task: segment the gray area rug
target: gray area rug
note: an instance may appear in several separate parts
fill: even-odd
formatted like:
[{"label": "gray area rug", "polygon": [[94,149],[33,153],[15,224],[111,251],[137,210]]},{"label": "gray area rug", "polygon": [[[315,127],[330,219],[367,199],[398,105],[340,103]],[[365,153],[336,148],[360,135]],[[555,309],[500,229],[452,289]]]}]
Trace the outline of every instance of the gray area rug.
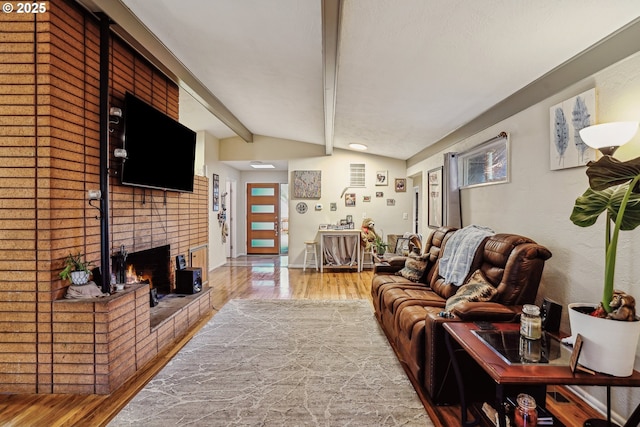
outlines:
[{"label": "gray area rug", "polygon": [[220,310],[172,360],[112,421],[110,426],[434,426],[374,317],[370,304],[366,300],[348,301],[275,300],[231,300]]}]

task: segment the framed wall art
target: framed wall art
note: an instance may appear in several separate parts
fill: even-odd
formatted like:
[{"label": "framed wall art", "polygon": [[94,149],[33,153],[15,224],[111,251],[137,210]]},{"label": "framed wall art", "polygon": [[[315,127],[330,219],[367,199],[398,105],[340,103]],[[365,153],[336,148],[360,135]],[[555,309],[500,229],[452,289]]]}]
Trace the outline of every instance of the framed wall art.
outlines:
[{"label": "framed wall art", "polygon": [[439,167],[428,171],[427,177],[428,181],[427,195],[428,193],[428,218],[427,225],[431,228],[437,228],[443,225],[443,205],[442,182],[442,174],[443,168]]},{"label": "framed wall art", "polygon": [[376,180],[375,185],[378,186],[387,186],[388,184],[388,171],[384,170],[385,171],[377,171],[376,174]]},{"label": "framed wall art", "polygon": [[596,90],[593,88],[578,95],[555,105],[550,108],[550,170],[557,170],[586,165],[590,161],[596,159],[596,151],[585,144],[580,137],[579,131],[584,128],[596,123]]},{"label": "framed wall art", "polygon": [[355,207],[356,205],[356,194],[354,193],[346,193],[345,196],[345,206],[350,207]]},{"label": "framed wall art", "polygon": [[219,175],[215,174],[213,174],[213,180],[212,178],[213,186],[212,184],[213,192],[213,201],[212,205],[213,207],[213,211],[219,211]]},{"label": "framed wall art", "polygon": [[317,170],[304,170],[300,171],[293,171],[293,197],[298,198],[319,199],[321,196],[321,171]]},{"label": "framed wall art", "polygon": [[395,191],[398,192],[406,192],[406,179],[404,178],[396,178],[395,181]]}]

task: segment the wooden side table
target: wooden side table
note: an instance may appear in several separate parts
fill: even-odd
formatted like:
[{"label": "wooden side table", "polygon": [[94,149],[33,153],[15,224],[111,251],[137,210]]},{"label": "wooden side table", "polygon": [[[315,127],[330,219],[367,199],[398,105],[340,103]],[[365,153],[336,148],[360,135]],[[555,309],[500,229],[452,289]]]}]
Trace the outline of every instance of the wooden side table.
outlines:
[{"label": "wooden side table", "polygon": [[[479,328],[472,322],[449,322],[444,324],[445,332],[445,341],[452,361],[452,365],[458,384],[461,402],[461,419],[464,426],[472,426],[477,424],[478,420],[467,421],[467,407],[464,389],[464,382],[457,362],[455,344],[459,345],[491,378],[496,384],[496,404],[499,417],[500,427],[505,427],[505,416],[503,403],[505,399],[504,387],[508,385],[593,385],[607,387],[607,423],[611,425],[610,402],[610,387],[640,387],[640,372],[634,370],[630,377],[617,377],[601,374],[593,374],[578,372],[572,373],[568,362],[563,361],[551,363],[518,363],[510,362],[495,348],[490,345],[478,335]],[[496,334],[511,334],[519,330],[519,324],[511,323],[494,323]],[[625,427],[637,426],[640,421],[640,404],[625,423]]]}]

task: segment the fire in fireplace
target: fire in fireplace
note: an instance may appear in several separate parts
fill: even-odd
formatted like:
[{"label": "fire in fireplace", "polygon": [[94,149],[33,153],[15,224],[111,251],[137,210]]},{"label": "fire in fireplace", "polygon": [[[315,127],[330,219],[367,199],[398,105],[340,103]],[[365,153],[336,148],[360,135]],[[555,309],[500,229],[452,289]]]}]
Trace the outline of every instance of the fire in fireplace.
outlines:
[{"label": "fire in fireplace", "polygon": [[132,264],[128,264],[125,275],[125,284],[142,283],[150,284],[151,287],[153,287],[153,282],[152,275],[150,275],[148,271],[141,270],[143,271],[138,272],[137,267]]},{"label": "fire in fireplace", "polygon": [[145,250],[129,253],[122,247],[119,253],[112,257],[113,268],[117,283],[123,283],[127,284],[138,283],[148,283],[160,295],[170,293],[170,246],[166,245]]}]

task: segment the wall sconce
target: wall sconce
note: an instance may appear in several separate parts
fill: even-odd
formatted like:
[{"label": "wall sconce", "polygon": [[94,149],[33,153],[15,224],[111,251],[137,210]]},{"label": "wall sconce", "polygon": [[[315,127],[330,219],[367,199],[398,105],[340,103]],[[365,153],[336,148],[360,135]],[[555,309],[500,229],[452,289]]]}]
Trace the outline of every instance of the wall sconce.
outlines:
[{"label": "wall sconce", "polygon": [[96,216],[96,220],[102,217],[102,211],[101,207],[94,205],[92,202],[101,200],[101,191],[99,190],[88,190],[88,200],[89,205],[96,209],[100,212],[100,217]]},{"label": "wall sconce", "polygon": [[604,155],[612,156],[617,149],[631,140],[638,130],[638,122],[631,121],[627,122],[613,122],[589,126],[580,130],[580,136],[584,143],[590,147],[598,150]]},{"label": "wall sconce", "polygon": [[99,190],[88,190],[88,198],[90,201],[95,200],[100,200],[101,198],[101,191]]},{"label": "wall sconce", "polygon": [[113,116],[121,118],[122,116],[122,111],[120,108],[116,107],[111,107],[109,113],[110,116]]},{"label": "wall sconce", "polygon": [[[111,107],[109,111],[109,124],[111,124],[118,125],[120,122],[121,117],[122,119],[123,114],[121,109],[117,107]],[[108,132],[114,132],[114,129],[110,127]]]}]

